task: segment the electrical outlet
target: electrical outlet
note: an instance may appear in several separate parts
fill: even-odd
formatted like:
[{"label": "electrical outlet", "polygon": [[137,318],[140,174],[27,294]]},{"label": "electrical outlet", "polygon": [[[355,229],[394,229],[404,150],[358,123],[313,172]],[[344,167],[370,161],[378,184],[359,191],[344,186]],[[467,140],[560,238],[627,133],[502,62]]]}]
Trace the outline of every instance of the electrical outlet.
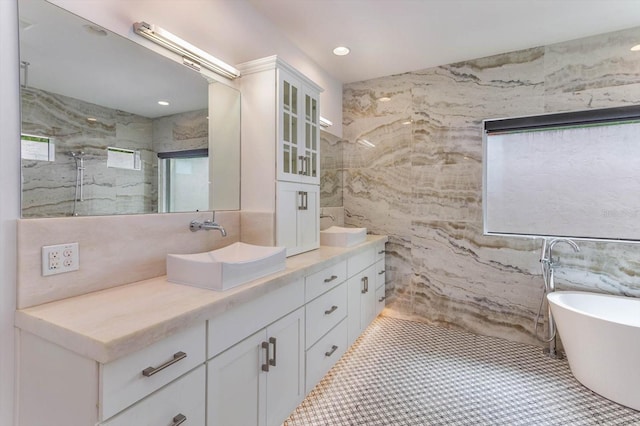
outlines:
[{"label": "electrical outlet", "polygon": [[47,276],[67,272],[74,271],[79,269],[79,247],[78,243],[68,243],[59,245],[43,246],[42,249],[42,275]]}]

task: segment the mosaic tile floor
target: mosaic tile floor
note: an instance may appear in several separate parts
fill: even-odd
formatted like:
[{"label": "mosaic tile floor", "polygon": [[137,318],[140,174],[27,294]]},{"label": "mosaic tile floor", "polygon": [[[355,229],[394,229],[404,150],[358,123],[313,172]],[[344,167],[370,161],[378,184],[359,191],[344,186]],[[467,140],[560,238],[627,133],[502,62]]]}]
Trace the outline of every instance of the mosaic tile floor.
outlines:
[{"label": "mosaic tile floor", "polygon": [[536,425],[640,425],[640,412],[621,406],[594,393],[575,380],[565,360],[552,360],[543,356],[540,348],[388,317],[379,317],[372,324],[286,421],[284,426],[313,426],[364,425],[368,426],[433,425]]}]

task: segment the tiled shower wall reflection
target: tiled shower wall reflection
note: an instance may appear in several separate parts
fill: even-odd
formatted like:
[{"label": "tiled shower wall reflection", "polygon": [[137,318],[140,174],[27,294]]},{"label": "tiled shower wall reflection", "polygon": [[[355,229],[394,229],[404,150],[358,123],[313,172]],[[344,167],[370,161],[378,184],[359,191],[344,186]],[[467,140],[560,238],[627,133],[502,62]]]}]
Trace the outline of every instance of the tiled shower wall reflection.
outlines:
[{"label": "tiled shower wall reflection", "polygon": [[[74,210],[74,199],[76,195],[76,168],[69,152],[84,152],[84,201],[76,203],[76,212],[79,216],[142,213],[157,213],[157,152],[176,151],[208,147],[207,109],[156,118],[149,118],[32,88],[22,88],[22,133],[55,138],[56,147],[55,162],[22,160],[22,213],[25,218],[71,216]],[[130,170],[107,167],[107,146],[141,151],[142,170]],[[94,117],[96,121],[88,121],[86,117]]]},{"label": "tiled shower wall reflection", "polygon": [[[628,30],[346,85],[344,91],[344,205],[351,215],[345,215],[346,224],[366,227],[377,233],[389,235],[387,262],[387,288],[389,307],[396,314],[420,317],[430,322],[527,343],[539,343],[534,336],[533,323],[542,295],[542,280],[539,263],[540,240],[484,236],[482,230],[482,120],[486,119],[636,104],[640,102],[640,53],[628,50],[640,41],[640,27]],[[561,264],[556,275],[558,287],[640,296],[640,246],[633,244],[580,242],[582,252],[575,254],[558,245]],[[378,101],[382,97],[391,98],[386,102]]]}]

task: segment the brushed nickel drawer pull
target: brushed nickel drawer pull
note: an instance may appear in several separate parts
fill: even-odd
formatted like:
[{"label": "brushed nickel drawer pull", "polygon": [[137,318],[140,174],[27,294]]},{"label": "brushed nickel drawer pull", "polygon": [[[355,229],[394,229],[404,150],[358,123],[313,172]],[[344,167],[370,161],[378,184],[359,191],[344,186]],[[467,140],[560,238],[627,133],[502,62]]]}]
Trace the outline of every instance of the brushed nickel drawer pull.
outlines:
[{"label": "brushed nickel drawer pull", "polygon": [[178,426],[185,422],[187,419],[188,418],[184,415],[180,413],[179,414],[174,417],[173,417],[171,426]]},{"label": "brushed nickel drawer pull", "polygon": [[261,347],[261,348],[266,350],[266,359],[265,357],[266,362],[261,366],[262,371],[267,372],[269,372],[269,368],[270,360],[269,350],[270,346],[268,342],[262,342]]},{"label": "brushed nickel drawer pull", "polygon": [[334,345],[333,345],[330,351],[325,352],[325,356],[328,357],[330,357],[338,348],[338,346]]},{"label": "brushed nickel drawer pull", "polygon": [[387,271],[385,270],[380,270],[382,271],[378,272],[378,275],[381,275],[385,273]]},{"label": "brushed nickel drawer pull", "polygon": [[334,305],[328,310],[325,310],[325,315],[329,315],[336,311],[338,308],[338,306]]},{"label": "brushed nickel drawer pull", "polygon": [[368,277],[364,277],[361,279],[363,283],[363,288],[361,291],[362,294],[366,294],[368,291]]},{"label": "brushed nickel drawer pull", "polygon": [[382,250],[377,253],[379,254],[385,254],[386,252],[386,250]]},{"label": "brushed nickel drawer pull", "polygon": [[269,338],[269,343],[273,345],[273,358],[269,360],[269,363],[270,365],[275,367],[276,365],[276,357],[277,359],[276,350],[276,338],[272,337]]},{"label": "brushed nickel drawer pull", "polygon": [[168,361],[160,366],[156,367],[148,367],[142,371],[143,376],[149,377],[157,373],[174,364],[187,357],[187,353],[181,351],[174,354],[172,359]]},{"label": "brushed nickel drawer pull", "polygon": [[386,296],[382,296],[378,301],[379,302],[383,302],[386,298]]},{"label": "brushed nickel drawer pull", "polygon": [[333,275],[329,278],[324,279],[325,284],[326,283],[330,283],[329,282],[333,281],[339,277],[337,275]]}]

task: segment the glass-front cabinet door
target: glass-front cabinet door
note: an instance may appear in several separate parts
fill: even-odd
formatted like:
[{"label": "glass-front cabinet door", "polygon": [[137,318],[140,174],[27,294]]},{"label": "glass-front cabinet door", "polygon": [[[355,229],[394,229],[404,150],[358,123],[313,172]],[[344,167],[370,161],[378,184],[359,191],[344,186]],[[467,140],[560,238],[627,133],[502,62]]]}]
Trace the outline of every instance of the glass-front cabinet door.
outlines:
[{"label": "glass-front cabinet door", "polygon": [[279,69],[279,115],[280,121],[278,152],[278,180],[305,183],[319,183],[319,94],[309,89],[298,79],[285,70]]}]

